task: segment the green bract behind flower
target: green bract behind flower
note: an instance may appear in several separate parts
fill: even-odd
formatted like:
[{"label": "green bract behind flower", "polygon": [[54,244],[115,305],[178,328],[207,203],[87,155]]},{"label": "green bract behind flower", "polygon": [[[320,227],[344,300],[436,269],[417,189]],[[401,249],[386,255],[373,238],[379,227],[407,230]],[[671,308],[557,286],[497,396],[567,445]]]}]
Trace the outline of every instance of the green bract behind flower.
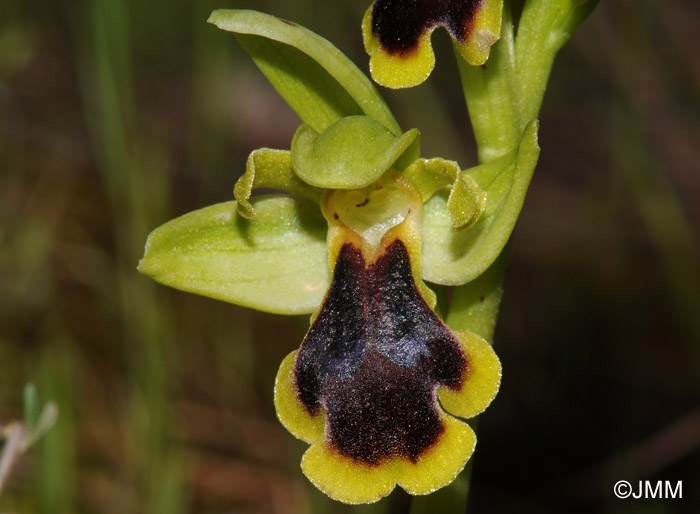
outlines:
[{"label": "green bract behind flower", "polygon": [[370,58],[370,68],[373,79],[378,83],[387,87],[398,88],[412,87],[425,81],[433,69],[435,60],[430,41],[433,30],[439,26],[444,27],[450,34],[457,48],[466,61],[473,65],[481,65],[487,60],[490,48],[499,38],[503,4],[503,0],[376,0],[366,12],[362,25],[364,44]]},{"label": "green bract behind flower", "polygon": [[429,281],[445,285],[460,285],[471,281],[486,271],[496,259],[508,241],[517,221],[540,151],[537,140],[537,121],[532,121],[525,129],[519,147],[503,157],[463,172],[469,176],[486,194],[483,211],[478,221],[468,230],[454,231],[455,216],[450,207],[450,198],[445,191],[435,195],[425,204],[424,227],[424,277]]}]

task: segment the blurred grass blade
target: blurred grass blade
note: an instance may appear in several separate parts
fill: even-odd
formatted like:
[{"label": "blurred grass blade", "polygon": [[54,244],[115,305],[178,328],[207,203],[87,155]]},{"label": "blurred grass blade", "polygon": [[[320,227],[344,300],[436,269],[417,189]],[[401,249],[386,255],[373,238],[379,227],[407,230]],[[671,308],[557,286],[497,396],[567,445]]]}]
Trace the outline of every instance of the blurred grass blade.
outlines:
[{"label": "blurred grass blade", "polygon": [[36,423],[39,416],[39,403],[37,390],[35,385],[31,383],[25,385],[23,394],[24,410],[24,415],[25,425],[28,427],[33,427]]},{"label": "blurred grass blade", "polygon": [[[77,464],[78,457],[77,449],[80,444],[76,417],[77,407],[80,403],[76,376],[79,372],[79,359],[74,352],[73,343],[56,328],[57,333],[43,349],[35,365],[38,378],[38,387],[44,397],[49,394],[56,403],[50,403],[53,407],[41,414],[37,426],[56,422],[37,447],[41,463],[37,468],[35,479],[35,493],[38,506],[37,514],[69,514],[77,511],[78,477],[81,471]],[[61,411],[60,419],[52,419],[52,409],[56,414],[59,407]]]},{"label": "blurred grass blade", "polygon": [[58,406],[53,402],[48,402],[44,407],[35,425],[29,427],[28,433],[23,445],[25,450],[34,444],[52,428],[58,419]]},{"label": "blurred grass blade", "polygon": [[351,115],[365,114],[377,120],[397,136],[401,134],[399,126],[382,98],[370,80],[339,50],[324,38],[296,24],[257,11],[220,9],[213,11],[208,21],[221,29],[236,33],[240,42],[275,88],[306,124],[320,133],[340,118]]},{"label": "blurred grass blade", "polygon": [[246,220],[236,215],[236,202],[221,203],[192,212],[169,222],[154,230],[148,238],[144,257],[140,262],[139,271],[168,286],[268,312],[283,314],[303,314],[315,311],[323,298],[329,281],[325,240],[327,225],[316,204],[306,199],[297,199],[281,196],[268,196],[254,199],[252,203],[257,214],[254,220]]}]

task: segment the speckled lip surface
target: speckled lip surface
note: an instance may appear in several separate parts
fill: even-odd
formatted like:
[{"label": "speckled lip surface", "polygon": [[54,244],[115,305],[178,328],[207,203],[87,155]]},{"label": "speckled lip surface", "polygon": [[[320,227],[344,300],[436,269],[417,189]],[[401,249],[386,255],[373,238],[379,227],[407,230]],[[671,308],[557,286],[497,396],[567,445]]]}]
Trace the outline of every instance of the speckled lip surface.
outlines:
[{"label": "speckled lip surface", "polygon": [[459,389],[466,377],[469,366],[459,342],[421,297],[413,278],[408,250],[400,239],[395,239],[374,262],[367,264],[361,250],[347,242],[340,249],[331,286],[320,312],[304,340],[297,356],[294,370],[297,394],[307,411],[314,416],[322,406],[327,411],[329,448],[363,465],[376,466],[393,457],[401,457],[416,462],[422,454],[436,444],[444,430],[436,397],[437,386]]},{"label": "speckled lip surface", "polygon": [[408,54],[417,48],[420,37],[427,31],[438,25],[445,27],[454,39],[460,42],[466,42],[470,27],[483,0],[376,0],[372,12],[372,32],[378,39],[381,45],[388,54]]}]

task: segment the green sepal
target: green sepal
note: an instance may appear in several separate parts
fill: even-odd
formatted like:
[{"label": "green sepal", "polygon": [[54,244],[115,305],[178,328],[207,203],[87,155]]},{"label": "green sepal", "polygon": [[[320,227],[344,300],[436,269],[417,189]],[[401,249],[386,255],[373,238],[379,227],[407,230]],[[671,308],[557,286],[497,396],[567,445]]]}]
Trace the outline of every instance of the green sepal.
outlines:
[{"label": "green sepal", "polygon": [[450,192],[446,207],[452,221],[452,230],[456,231],[471,227],[477,222],[485,208],[486,202],[486,193],[482,191],[472,177],[465,173],[462,173],[457,162],[439,158],[431,159],[418,159],[404,171],[405,175],[410,178],[420,192],[424,202],[428,201],[436,192],[451,185]]},{"label": "green sepal", "polygon": [[321,303],[329,282],[326,242],[327,225],[317,205],[307,199],[273,195],[254,198],[251,202],[257,215],[252,221],[236,215],[237,202],[221,203],[192,212],[170,221],[156,229],[149,235],[143,257],[138,268],[140,272],[165,285],[263,311],[281,314],[305,314],[314,312]]},{"label": "green sepal", "polygon": [[220,9],[212,12],[208,21],[221,29],[235,33],[243,46],[274,87],[305,123],[318,132],[322,132],[338,119],[346,116],[364,114],[375,119],[396,135],[402,134],[400,128],[388,107],[368,77],[339,50],[328,41],[313,32],[298,25],[263,13],[248,10]]},{"label": "green sepal", "polygon": [[290,151],[262,148],[252,151],[247,160],[245,173],[239,178],[234,187],[234,196],[238,203],[238,214],[247,219],[253,219],[257,213],[249,201],[253,188],[268,188],[279,189],[303,196],[319,203],[321,194],[321,190],[308,185],[297,177],[291,164],[291,156]]},{"label": "green sepal", "polygon": [[429,281],[445,285],[459,285],[467,283],[481,274],[495,261],[510,237],[525,199],[526,192],[539,156],[539,147],[537,141],[538,122],[534,120],[526,127],[518,149],[498,159],[471,169],[467,172],[486,194],[485,208],[478,222],[468,230],[456,232],[452,230],[453,220],[448,208],[448,198],[444,191],[437,192],[424,206],[423,278]]},{"label": "green sepal", "polygon": [[304,182],[320,188],[337,189],[359,189],[367,186],[379,179],[413,144],[420,133],[415,128],[397,137],[380,123],[367,116],[350,116],[338,120],[320,134],[308,125],[302,125],[296,132],[291,143],[292,162],[295,172]]}]

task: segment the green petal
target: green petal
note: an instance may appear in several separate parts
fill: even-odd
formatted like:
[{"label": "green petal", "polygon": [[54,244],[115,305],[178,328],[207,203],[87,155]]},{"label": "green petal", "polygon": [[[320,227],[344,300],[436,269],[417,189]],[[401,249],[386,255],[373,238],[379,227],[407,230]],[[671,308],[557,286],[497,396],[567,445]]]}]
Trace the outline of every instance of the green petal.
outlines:
[{"label": "green petal", "polygon": [[468,230],[457,232],[452,231],[453,222],[450,212],[446,193],[440,191],[425,204],[424,217],[423,275],[426,280],[445,285],[460,285],[469,282],[484,272],[496,259],[509,239],[524,201],[526,192],[539,155],[539,147],[537,143],[537,122],[533,121],[527,126],[518,149],[499,159],[469,170],[469,174],[486,194],[485,209],[478,222]]},{"label": "green petal", "polygon": [[370,80],[339,50],[324,38],[296,24],[265,14],[253,11],[220,9],[213,11],[208,21],[221,29],[236,33],[240,42],[275,88],[306,124],[318,132],[323,131],[340,118],[363,113],[377,120],[397,136],[402,132],[390,111]]},{"label": "green petal", "polygon": [[195,211],[175,219],[154,230],[148,237],[144,256],[139,265],[139,271],[168,286],[268,312],[283,314],[302,314],[314,312],[319,306],[328,286],[329,281],[326,246],[327,225],[318,208],[312,201],[281,196],[256,197],[252,202],[257,214],[255,219],[249,221],[236,215],[236,202],[221,203]]},{"label": "green petal", "polygon": [[262,148],[253,151],[249,156],[246,165],[246,172],[236,183],[234,187],[234,196],[238,202],[238,213],[246,219],[253,219],[256,214],[249,200],[253,188],[267,188],[280,189],[307,197],[317,203],[320,201],[321,191],[300,180],[294,172],[291,162],[291,155],[289,151]]},{"label": "green petal", "polygon": [[419,135],[418,130],[412,129],[398,138],[381,124],[368,116],[350,116],[338,120],[320,134],[307,125],[302,125],[296,132],[292,141],[292,164],[298,176],[307,183],[320,188],[343,189],[357,189],[365,187],[373,183],[401,157],[412,145]]},{"label": "green petal", "polygon": [[434,158],[430,159],[418,159],[407,168],[403,173],[414,183],[420,192],[424,203],[436,192],[441,189],[453,184],[461,172],[461,170],[457,162],[448,160],[441,158]]},{"label": "green petal", "polygon": [[424,202],[428,201],[437,191],[451,185],[451,190],[447,204],[447,210],[452,220],[452,230],[460,230],[470,227],[477,222],[485,208],[486,202],[486,193],[480,189],[478,185],[470,175],[462,174],[457,162],[440,158],[418,159],[403,172],[418,188]]}]

